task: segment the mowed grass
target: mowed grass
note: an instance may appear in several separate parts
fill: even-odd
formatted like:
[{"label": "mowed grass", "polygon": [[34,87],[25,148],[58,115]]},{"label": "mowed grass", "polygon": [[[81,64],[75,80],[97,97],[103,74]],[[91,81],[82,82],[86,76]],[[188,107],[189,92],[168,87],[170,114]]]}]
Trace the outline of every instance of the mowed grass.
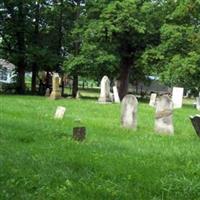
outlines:
[{"label": "mowed grass", "polygon": [[[120,127],[120,105],[114,104],[103,105],[95,103],[97,101],[64,99],[55,101],[42,97],[18,96],[0,96],[0,199],[38,200],[54,199],[79,200],[98,199],[107,200],[111,199],[115,200],[138,199],[156,200],[165,199],[186,200],[200,199],[200,141],[192,127],[189,116],[198,112],[191,106],[187,105],[182,109],[174,110],[175,135],[171,137],[155,135],[154,130],[154,109],[143,103],[139,103],[138,116],[138,131],[127,130]],[[75,119],[81,119],[82,125],[87,127],[87,139],[81,143],[72,140],[72,129],[76,124]],[[63,120],[55,120],[53,116],[57,106],[66,106],[66,113]]]}]

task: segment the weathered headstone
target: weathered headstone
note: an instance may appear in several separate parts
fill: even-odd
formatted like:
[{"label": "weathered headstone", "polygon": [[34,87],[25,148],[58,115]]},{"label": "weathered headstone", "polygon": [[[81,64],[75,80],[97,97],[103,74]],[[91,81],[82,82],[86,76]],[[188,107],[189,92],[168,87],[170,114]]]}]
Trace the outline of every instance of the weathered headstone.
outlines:
[{"label": "weathered headstone", "polygon": [[196,132],[199,137],[200,137],[200,115],[194,115],[196,116],[191,116],[190,119]]},{"label": "weathered headstone", "polygon": [[156,93],[152,93],[150,97],[150,100],[149,105],[153,107],[155,107],[157,94]]},{"label": "weathered headstone", "polygon": [[115,86],[113,87],[114,101],[116,103],[120,103],[120,100],[117,87]]},{"label": "weathered headstone", "polygon": [[76,95],[76,99],[80,99],[81,95],[79,91],[78,91]]},{"label": "weathered headstone", "polygon": [[171,135],[174,133],[173,120],[172,121],[173,113],[173,104],[171,100],[167,95],[164,95],[159,98],[157,98],[156,105],[155,125],[155,130],[157,133],[161,133]]},{"label": "weathered headstone", "polygon": [[104,103],[111,102],[110,93],[110,81],[108,77],[106,76],[104,76],[101,81],[101,87],[100,96],[98,101],[100,102],[98,103]]},{"label": "weathered headstone", "polygon": [[172,96],[173,108],[181,108],[182,106],[183,96],[184,88],[177,87],[173,87]]},{"label": "weathered headstone", "polygon": [[54,118],[57,119],[63,119],[66,109],[65,107],[59,106],[58,106],[56,110],[56,112]]},{"label": "weathered headstone", "polygon": [[54,73],[52,78],[52,82],[53,86],[52,91],[50,97],[50,98],[55,100],[56,99],[60,99],[61,97],[61,92],[59,86],[59,77],[58,73]]},{"label": "weathered headstone", "polygon": [[197,110],[199,110],[200,112],[200,97],[197,97],[196,100],[196,106]]},{"label": "weathered headstone", "polygon": [[51,89],[47,88],[45,94],[46,97],[49,97],[50,95],[50,90]]},{"label": "weathered headstone", "polygon": [[137,111],[138,103],[137,98],[133,95],[127,95],[123,98],[122,102],[121,119],[121,123],[123,127],[127,128],[131,128],[136,129],[137,127]]},{"label": "weathered headstone", "polygon": [[73,139],[79,141],[83,141],[85,139],[86,133],[86,128],[84,127],[74,127],[73,130]]}]

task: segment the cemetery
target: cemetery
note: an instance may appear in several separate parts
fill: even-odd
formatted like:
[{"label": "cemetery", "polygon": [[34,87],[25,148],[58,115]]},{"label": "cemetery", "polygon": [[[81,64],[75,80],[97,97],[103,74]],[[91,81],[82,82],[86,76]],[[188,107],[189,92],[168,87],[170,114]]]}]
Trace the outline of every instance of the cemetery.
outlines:
[{"label": "cemetery", "polygon": [[200,73],[200,39],[198,30],[200,19],[200,3],[196,1],[138,1],[134,0],[96,1],[69,0],[49,1],[13,1],[3,0],[0,4],[0,192],[0,200],[47,200],[51,199],[66,200],[130,200],[134,199],[143,200],[196,200],[200,199]]}]

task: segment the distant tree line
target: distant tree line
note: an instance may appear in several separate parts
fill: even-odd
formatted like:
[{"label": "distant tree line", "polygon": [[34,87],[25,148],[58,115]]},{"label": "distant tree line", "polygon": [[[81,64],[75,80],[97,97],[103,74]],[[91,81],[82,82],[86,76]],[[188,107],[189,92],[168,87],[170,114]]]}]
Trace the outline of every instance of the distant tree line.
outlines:
[{"label": "distant tree line", "polygon": [[78,90],[78,83],[79,77],[91,78],[99,81],[103,75],[108,75],[112,81],[117,81],[119,93],[121,98],[128,92],[128,82],[144,80],[146,76],[150,75],[159,76],[161,81],[170,86],[175,85],[182,86],[188,89],[200,90],[200,2],[196,0],[126,0],[124,1],[116,0],[18,0],[2,0],[0,3],[0,56],[8,60],[17,66],[17,92],[22,95],[25,91],[25,71],[32,72],[31,89],[34,95],[36,92],[37,77],[39,71],[44,70],[48,73],[54,71],[58,72],[62,77],[65,72],[73,78],[72,95],[74,98]]}]

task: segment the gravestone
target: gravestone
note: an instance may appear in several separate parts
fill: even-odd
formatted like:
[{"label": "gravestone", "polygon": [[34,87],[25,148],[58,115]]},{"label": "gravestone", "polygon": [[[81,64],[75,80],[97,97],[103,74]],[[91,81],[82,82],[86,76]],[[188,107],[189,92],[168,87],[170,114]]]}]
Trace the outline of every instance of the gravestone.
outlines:
[{"label": "gravestone", "polygon": [[56,112],[54,118],[57,119],[63,119],[66,109],[65,107],[59,106],[58,106],[56,110]]},{"label": "gravestone", "polygon": [[157,94],[156,93],[152,93],[150,97],[150,100],[149,105],[153,107],[155,107]]},{"label": "gravestone", "polygon": [[47,88],[45,94],[46,97],[49,97],[50,95],[50,90],[51,89]]},{"label": "gravestone", "polygon": [[76,99],[80,99],[81,95],[79,91],[77,91],[76,98]]},{"label": "gravestone", "polygon": [[79,141],[83,141],[85,139],[86,133],[86,128],[84,127],[74,127],[73,130],[73,139]]},{"label": "gravestone", "polygon": [[191,116],[190,119],[196,132],[199,137],[200,137],[200,115],[194,115],[196,116]]},{"label": "gravestone", "polygon": [[172,110],[173,112],[173,103],[170,98],[166,95],[164,95],[157,99],[156,103],[156,107],[155,124],[155,131],[158,133],[166,134],[171,135],[173,135],[174,131],[173,122],[172,118],[173,116]]},{"label": "gravestone", "polygon": [[120,100],[117,87],[115,86],[113,87],[114,101],[116,103],[120,103]]},{"label": "gravestone", "polygon": [[114,95],[111,91],[110,93],[110,98],[111,102],[114,102]]},{"label": "gravestone", "polygon": [[61,97],[61,92],[59,86],[59,77],[58,73],[54,73],[52,79],[52,84],[53,84],[52,88],[53,86],[52,91],[50,97],[50,98],[54,100],[62,98]]},{"label": "gravestone", "polygon": [[196,100],[196,106],[197,110],[199,110],[200,112],[200,97],[197,97]]},{"label": "gravestone", "polygon": [[179,87],[173,87],[172,96],[173,108],[180,108],[182,107],[183,95],[184,89]]},{"label": "gravestone", "polygon": [[136,129],[137,127],[137,111],[138,103],[137,98],[133,95],[127,95],[123,98],[122,102],[121,111],[121,123],[123,127],[127,128],[131,128]]},{"label": "gravestone", "polygon": [[110,93],[110,81],[108,77],[106,76],[104,76],[101,81],[101,87],[100,96],[98,101],[100,102],[98,103],[104,103],[111,102]]}]

